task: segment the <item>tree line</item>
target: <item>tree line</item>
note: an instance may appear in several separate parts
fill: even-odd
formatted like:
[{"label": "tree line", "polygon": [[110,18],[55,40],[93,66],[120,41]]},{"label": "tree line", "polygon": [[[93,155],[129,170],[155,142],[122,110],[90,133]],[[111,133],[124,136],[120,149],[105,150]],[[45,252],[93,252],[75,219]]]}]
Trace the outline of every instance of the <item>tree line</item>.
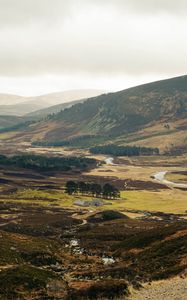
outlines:
[{"label": "tree line", "polygon": [[8,157],[4,155],[0,155],[0,165],[5,165],[14,166],[22,168],[37,170],[42,171],[68,171],[74,169],[79,169],[83,170],[88,168],[88,167],[96,164],[96,160],[94,159],[83,157],[48,157],[41,155],[21,155]]},{"label": "tree line", "polygon": [[52,140],[54,141],[41,140],[33,141],[32,144],[33,146],[52,147],[89,147],[89,145],[94,145],[95,143],[102,142],[104,138],[102,136],[92,135],[83,135],[65,140]]},{"label": "tree line", "polygon": [[120,197],[120,193],[118,189],[112,185],[108,183],[104,184],[103,186],[97,183],[90,183],[81,181],[79,182],[71,181],[67,181],[65,188],[65,192],[69,194],[69,195],[76,194],[86,195],[90,195],[94,197],[106,198],[109,199],[116,199]]},{"label": "tree line", "polygon": [[116,156],[131,156],[150,155],[159,155],[159,149],[157,148],[140,147],[136,146],[120,146],[112,144],[107,144],[109,145],[97,146],[90,148],[90,152],[93,154],[104,154]]}]

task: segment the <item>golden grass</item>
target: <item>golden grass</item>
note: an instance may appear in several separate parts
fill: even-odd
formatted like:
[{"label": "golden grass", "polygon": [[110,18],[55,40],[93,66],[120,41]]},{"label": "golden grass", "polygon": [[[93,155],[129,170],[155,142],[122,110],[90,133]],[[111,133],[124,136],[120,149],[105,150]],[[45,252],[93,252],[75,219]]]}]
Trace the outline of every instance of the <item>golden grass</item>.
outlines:
[{"label": "golden grass", "polygon": [[187,193],[186,191],[176,190],[162,190],[158,192],[146,191],[123,191],[121,194],[122,197],[125,198],[123,206],[128,209],[148,210],[149,211],[158,211],[166,213],[183,214],[186,212],[187,208]]},{"label": "golden grass", "polygon": [[51,205],[65,206],[72,206],[74,199],[74,197],[67,194],[60,190],[54,191],[44,190],[46,191],[35,189],[26,189],[22,190],[19,190],[13,195],[9,198],[10,201],[12,197],[16,200],[13,201],[16,201],[24,203],[30,203],[42,205],[46,206]]},{"label": "golden grass", "polygon": [[[47,190],[40,190],[32,188],[27,188],[29,189],[19,190],[14,194],[6,196],[6,202],[12,202],[28,204],[37,204],[43,206],[57,206],[67,208],[75,207],[78,208],[78,206],[74,205],[74,201],[78,199],[83,200],[90,201],[94,198],[93,197],[78,195],[69,195],[60,190],[53,191]],[[5,201],[5,199],[1,199],[0,201]]]},{"label": "golden grass", "polygon": [[159,124],[155,124],[137,132],[133,133],[129,136],[122,138],[119,139],[120,144],[124,145],[128,143],[130,145],[135,145],[151,147],[157,147],[162,151],[160,152],[164,152],[171,148],[176,147],[183,147],[187,138],[187,132],[186,130],[182,130],[176,129],[180,126],[186,125],[186,120],[177,120],[177,121],[168,123],[170,128],[168,130],[165,126],[165,122]]},{"label": "golden grass", "polygon": [[19,132],[15,131],[12,131],[10,132],[0,133],[0,140],[5,140],[13,137]]},{"label": "golden grass", "polygon": [[[130,144],[135,144],[139,146],[153,147],[157,147],[161,150],[164,151],[168,151],[166,150],[174,147],[172,146],[179,147],[183,147],[184,143],[184,139],[185,141],[187,138],[187,132],[186,130],[184,131],[179,131],[171,133],[167,132],[169,133],[166,135],[165,134],[153,137],[151,137],[147,139],[146,138],[136,142],[137,143],[132,143]],[[162,144],[161,142],[162,140]]]}]

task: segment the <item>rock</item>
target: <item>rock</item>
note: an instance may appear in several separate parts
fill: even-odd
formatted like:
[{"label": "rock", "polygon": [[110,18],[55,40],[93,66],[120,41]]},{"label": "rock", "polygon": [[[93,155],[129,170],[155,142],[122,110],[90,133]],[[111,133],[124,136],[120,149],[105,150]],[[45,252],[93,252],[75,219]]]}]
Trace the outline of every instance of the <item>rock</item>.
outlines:
[{"label": "rock", "polygon": [[10,250],[15,251],[16,251],[16,248],[15,247],[11,247]]}]

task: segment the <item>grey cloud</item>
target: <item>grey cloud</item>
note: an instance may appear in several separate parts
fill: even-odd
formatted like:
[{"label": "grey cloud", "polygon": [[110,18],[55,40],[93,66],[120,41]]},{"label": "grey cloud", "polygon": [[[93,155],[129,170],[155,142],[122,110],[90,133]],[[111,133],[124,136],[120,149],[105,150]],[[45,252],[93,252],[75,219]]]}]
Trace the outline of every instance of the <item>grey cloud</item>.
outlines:
[{"label": "grey cloud", "polygon": [[[124,9],[132,9],[130,10],[134,12],[151,13],[155,13],[164,11],[168,13],[172,13],[176,14],[180,13],[184,14],[187,13],[187,1],[185,0],[134,0],[102,0],[102,2],[99,0],[94,0],[98,3],[101,3],[107,5],[112,5],[119,9],[123,8]],[[93,3],[93,1],[91,0],[89,1]]]},{"label": "grey cloud", "polygon": [[0,48],[0,74],[10,76],[10,75],[17,76],[38,75],[43,74],[74,73],[87,72],[97,74],[105,73],[112,74],[124,73],[131,74],[155,73],[174,72],[186,72],[187,58],[185,51],[187,47],[187,42],[183,41],[177,40],[177,32],[164,41],[165,34],[160,33],[160,41],[157,40],[157,36],[153,33],[150,41],[150,36],[141,37],[136,37],[133,32],[116,35],[116,32],[110,33],[110,36],[105,37],[105,31],[96,37],[93,37],[90,31],[90,37],[86,34],[82,36],[77,31],[68,37],[63,35],[63,31],[53,36],[53,31],[46,32],[42,32],[43,35],[41,39],[41,33],[32,37],[32,33],[27,39],[27,30],[25,33],[21,32],[19,36],[19,40],[15,41],[13,47],[10,41]]},{"label": "grey cloud", "polygon": [[[186,54],[187,43],[183,34],[187,28],[187,21],[178,19],[177,13],[185,10],[187,6],[186,0],[96,0],[0,0],[0,76],[21,76],[64,73],[76,73],[87,72],[97,74],[116,74],[123,73],[130,74],[159,73],[186,72],[187,59]],[[86,9],[92,18],[92,5],[105,13],[89,28],[88,18],[81,15],[82,9]],[[142,18],[142,12],[147,14],[156,11],[164,11],[175,13],[168,20],[157,16],[146,24]],[[113,19],[112,9],[109,13],[107,21],[104,8],[112,5],[118,9],[122,20],[118,23],[118,19]],[[122,8],[131,10],[127,22],[123,15]],[[78,27],[76,18],[80,14],[82,18],[80,27]],[[68,22],[64,24],[64,19],[70,17]],[[149,29],[152,22],[157,25]],[[137,12],[134,18],[132,12]]]},{"label": "grey cloud", "polygon": [[187,0],[120,0],[0,0],[0,26],[7,26],[16,25],[35,22],[47,22],[45,23],[55,22],[56,20],[60,20],[64,17],[68,16],[74,8],[78,8],[85,7],[90,5],[90,10],[92,9],[91,6],[106,7],[111,5],[119,9],[123,8],[127,10],[127,9],[131,9],[132,12],[152,13],[162,11],[171,12],[176,14],[180,12],[185,13],[187,12]]},{"label": "grey cloud", "polygon": [[6,27],[20,25],[24,25],[30,23],[36,22],[43,23],[47,23],[54,22],[62,18],[67,15],[70,11],[71,4],[72,0],[67,1],[59,0],[0,0],[0,27]]}]

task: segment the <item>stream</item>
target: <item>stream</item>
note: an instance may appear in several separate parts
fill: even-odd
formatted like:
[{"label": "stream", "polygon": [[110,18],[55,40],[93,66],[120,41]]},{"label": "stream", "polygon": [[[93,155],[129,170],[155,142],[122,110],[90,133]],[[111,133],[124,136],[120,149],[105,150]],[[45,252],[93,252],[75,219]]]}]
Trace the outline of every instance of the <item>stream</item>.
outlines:
[{"label": "stream", "polygon": [[168,172],[169,171],[161,171],[153,175],[154,179],[164,184],[172,186],[172,187],[187,188],[187,184],[183,183],[177,183],[170,181],[166,179],[165,178],[165,177]]},{"label": "stream", "polygon": [[114,161],[113,163],[114,159],[113,157],[109,157],[105,159],[105,163],[108,165],[114,165]]}]

